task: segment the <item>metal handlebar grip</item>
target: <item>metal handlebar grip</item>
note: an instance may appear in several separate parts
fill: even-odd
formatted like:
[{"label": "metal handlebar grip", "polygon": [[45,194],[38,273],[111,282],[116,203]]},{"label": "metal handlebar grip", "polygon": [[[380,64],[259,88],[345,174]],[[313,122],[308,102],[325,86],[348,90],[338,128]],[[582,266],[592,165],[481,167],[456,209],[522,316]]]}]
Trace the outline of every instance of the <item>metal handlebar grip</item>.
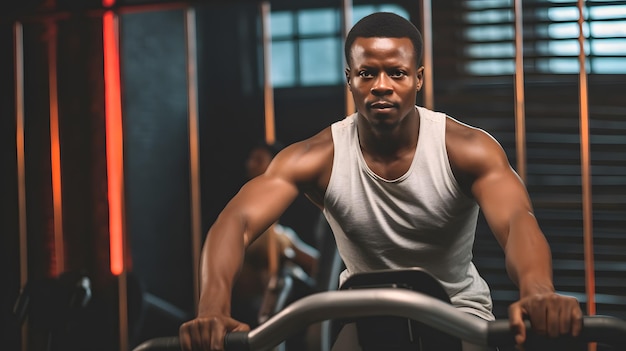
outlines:
[{"label": "metal handlebar grip", "polygon": [[231,332],[226,334],[224,342],[225,350],[232,351],[250,351],[250,347],[249,343],[248,332]]}]

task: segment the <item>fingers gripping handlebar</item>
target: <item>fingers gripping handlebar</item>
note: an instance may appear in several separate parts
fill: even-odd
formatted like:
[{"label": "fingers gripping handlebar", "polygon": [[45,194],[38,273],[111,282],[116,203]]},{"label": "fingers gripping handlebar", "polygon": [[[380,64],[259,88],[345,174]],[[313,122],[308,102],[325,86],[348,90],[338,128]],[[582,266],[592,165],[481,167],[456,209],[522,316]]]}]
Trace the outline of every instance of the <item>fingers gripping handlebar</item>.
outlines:
[{"label": "fingers gripping handlebar", "polygon": [[[322,292],[305,297],[293,303],[258,327],[248,332],[235,332],[225,335],[225,351],[260,350],[275,346],[296,332],[314,323],[326,320],[384,315],[408,318],[425,324],[471,343],[484,346],[509,346],[515,343],[513,334],[510,330],[508,320],[487,321],[477,318],[459,310],[453,306],[424,294],[408,290],[388,288],[382,289],[377,288]],[[606,316],[586,316],[583,321],[583,330],[578,339],[582,342],[599,342],[611,345],[626,345],[626,321]],[[152,339],[138,346],[134,351],[179,350],[178,337]]]}]

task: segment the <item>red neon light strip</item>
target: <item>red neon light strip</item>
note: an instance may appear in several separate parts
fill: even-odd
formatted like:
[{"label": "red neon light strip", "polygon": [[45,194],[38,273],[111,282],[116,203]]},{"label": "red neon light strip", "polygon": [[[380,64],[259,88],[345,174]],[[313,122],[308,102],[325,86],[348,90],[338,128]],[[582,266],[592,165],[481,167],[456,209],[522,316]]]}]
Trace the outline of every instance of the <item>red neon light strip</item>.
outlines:
[{"label": "red neon light strip", "polygon": [[[116,32],[116,19],[113,11],[106,11],[103,17],[103,40],[104,62],[105,108],[106,130],[106,147],[109,213],[110,257],[110,270],[115,275],[121,274],[124,270],[123,223],[123,142],[120,85],[120,66]],[[112,5],[114,0],[103,0],[104,5]]]},{"label": "red neon light strip", "polygon": [[47,28],[54,33],[49,39],[48,44],[49,82],[50,145],[50,153],[51,177],[53,208],[53,238],[49,276],[57,276],[65,270],[64,259],[65,259],[64,248],[63,221],[62,198],[61,159],[59,122],[58,92],[57,61],[57,43],[56,24],[50,23]]}]

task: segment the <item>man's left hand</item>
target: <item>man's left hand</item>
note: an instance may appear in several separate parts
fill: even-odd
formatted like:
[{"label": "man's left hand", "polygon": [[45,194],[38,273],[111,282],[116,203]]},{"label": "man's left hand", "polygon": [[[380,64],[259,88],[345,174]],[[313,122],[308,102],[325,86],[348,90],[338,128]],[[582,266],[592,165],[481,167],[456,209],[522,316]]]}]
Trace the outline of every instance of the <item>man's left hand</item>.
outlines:
[{"label": "man's left hand", "polygon": [[526,340],[526,330],[524,321],[524,317],[528,317],[534,332],[544,336],[555,337],[566,335],[577,336],[581,333],[583,314],[579,304],[576,298],[568,296],[560,295],[551,291],[550,293],[541,293],[529,295],[512,304],[509,308],[509,317],[511,330],[515,333],[515,340],[518,345],[522,345]]}]

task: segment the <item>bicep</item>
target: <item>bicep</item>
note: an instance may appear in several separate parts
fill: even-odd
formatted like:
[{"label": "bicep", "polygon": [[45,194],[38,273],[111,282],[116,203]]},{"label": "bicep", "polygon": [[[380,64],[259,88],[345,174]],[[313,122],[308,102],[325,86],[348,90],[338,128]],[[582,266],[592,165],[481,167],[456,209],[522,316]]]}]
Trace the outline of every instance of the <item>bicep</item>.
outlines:
[{"label": "bicep", "polygon": [[246,183],[227,205],[223,211],[227,213],[233,213],[239,218],[244,230],[243,234],[246,245],[253,241],[256,237],[265,231],[269,226],[277,221],[281,215],[294,200],[298,194],[298,189],[296,185],[279,177],[265,175],[261,175]]},{"label": "bicep", "polygon": [[525,217],[532,212],[531,203],[524,184],[511,166],[504,151],[498,142],[486,133],[481,131],[474,134],[465,147],[459,149],[463,154],[456,158],[463,160],[462,166],[465,174],[469,174],[468,178],[472,179],[470,189],[472,195],[478,203],[484,216],[492,231],[501,246],[505,247],[512,224],[520,217]]},{"label": "bicep", "polygon": [[295,199],[303,188],[316,184],[320,176],[328,163],[328,152],[333,150],[327,146],[332,144],[327,143],[329,132],[305,142],[294,143],[283,150],[273,159],[265,173],[253,179],[244,185],[238,193],[225,208],[225,212],[237,218],[243,227],[244,243],[248,244],[275,222]]},{"label": "bicep", "polygon": [[544,286],[551,286],[551,266],[550,259],[551,255],[549,245],[543,234],[533,213],[531,202],[525,185],[506,161],[506,165],[496,165],[487,169],[485,173],[478,177],[474,183],[472,189],[487,221],[493,233],[503,250],[506,258],[506,268],[512,280],[520,288],[520,292],[524,297],[537,284]]},{"label": "bicep", "polygon": [[526,216],[532,212],[531,203],[524,185],[521,180],[509,165],[505,165],[497,166],[476,178],[472,186],[472,192],[480,206],[482,212],[490,228],[501,246],[505,247],[507,242],[511,224],[520,216]]}]

